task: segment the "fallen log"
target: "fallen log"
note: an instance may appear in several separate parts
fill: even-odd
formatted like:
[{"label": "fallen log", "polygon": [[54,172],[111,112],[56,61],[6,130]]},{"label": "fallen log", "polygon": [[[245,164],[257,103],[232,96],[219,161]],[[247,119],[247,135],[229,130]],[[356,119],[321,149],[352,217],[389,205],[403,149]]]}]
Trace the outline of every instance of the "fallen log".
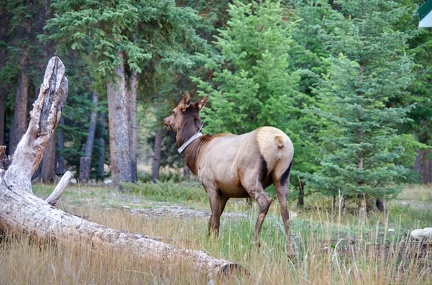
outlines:
[{"label": "fallen log", "polygon": [[175,246],[147,238],[142,235],[124,232],[91,222],[57,209],[45,201],[32,194],[31,177],[41,160],[44,149],[60,118],[62,107],[67,97],[68,84],[65,75],[65,67],[59,58],[53,57],[48,64],[38,98],[33,105],[33,109],[30,114],[30,121],[27,131],[19,143],[13,156],[12,162],[0,182],[0,229],[5,231],[9,230],[27,233],[41,240],[78,242],[82,244],[91,244],[92,248],[96,250],[106,247],[115,250],[128,252],[138,258],[148,258],[160,263],[186,262],[201,270],[206,270],[210,273],[216,273],[237,270],[242,270],[240,266],[227,260],[215,258],[201,251],[193,250]]}]

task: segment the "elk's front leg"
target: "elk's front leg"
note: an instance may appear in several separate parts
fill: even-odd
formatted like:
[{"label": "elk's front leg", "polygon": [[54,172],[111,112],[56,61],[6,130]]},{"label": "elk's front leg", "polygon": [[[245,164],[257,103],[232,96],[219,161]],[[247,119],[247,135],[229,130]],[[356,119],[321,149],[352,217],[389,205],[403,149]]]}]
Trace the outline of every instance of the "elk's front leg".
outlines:
[{"label": "elk's front leg", "polygon": [[219,233],[220,221],[220,217],[224,210],[226,204],[229,198],[223,195],[221,195],[218,189],[211,189],[207,187],[206,186],[206,190],[210,205],[211,209],[211,215],[209,221],[208,227],[209,231],[209,235],[213,234],[217,236]]}]

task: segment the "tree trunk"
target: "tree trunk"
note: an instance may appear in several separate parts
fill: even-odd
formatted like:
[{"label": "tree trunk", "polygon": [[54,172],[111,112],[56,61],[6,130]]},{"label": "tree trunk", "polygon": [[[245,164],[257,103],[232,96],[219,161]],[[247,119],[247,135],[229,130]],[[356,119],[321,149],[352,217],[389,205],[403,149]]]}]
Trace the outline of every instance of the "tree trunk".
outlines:
[{"label": "tree trunk", "polygon": [[87,184],[89,181],[89,177],[91,165],[91,162],[89,157],[80,157],[79,177],[79,180],[81,184]]},{"label": "tree trunk", "polygon": [[359,194],[358,200],[359,216],[359,223],[360,225],[364,225],[366,221],[367,215],[367,203],[364,194]]},{"label": "tree trunk", "polygon": [[105,113],[100,111],[98,121],[99,128],[98,126],[98,140],[97,138],[98,144],[98,156],[97,154],[98,159],[96,173],[97,171],[97,180],[99,180],[103,181],[105,177],[104,173],[105,157],[105,140],[104,138],[106,134],[105,135],[106,126],[105,117]]},{"label": "tree trunk", "polygon": [[381,212],[385,212],[386,208],[386,199],[384,198],[377,198],[376,201],[376,205],[377,209]]},{"label": "tree trunk", "polygon": [[[6,109],[6,95],[7,91],[6,87],[0,84],[0,146],[6,145],[5,140],[6,123],[5,119]],[[8,43],[9,16],[5,9],[0,9],[0,42]],[[0,49],[0,70],[2,70],[6,64],[6,59],[7,51],[6,46],[2,46]]]},{"label": "tree trunk", "polygon": [[[5,122],[6,106],[6,90],[1,85],[0,88],[0,145],[5,145],[5,126],[6,126]],[[2,57],[2,53],[0,51],[0,58]],[[1,64],[0,67],[1,69]]]},{"label": "tree trunk", "polygon": [[421,181],[423,184],[427,184],[432,182],[432,159],[429,158],[432,151],[429,149],[422,149],[418,150],[417,155],[415,162],[414,168],[417,173],[421,176]]},{"label": "tree trunk", "polygon": [[63,65],[58,58],[54,57],[49,62],[39,96],[34,105],[28,129],[17,147],[14,159],[0,182],[0,229],[11,230],[28,233],[41,240],[64,241],[82,244],[90,243],[95,251],[104,247],[124,252],[125,250],[138,258],[149,258],[157,262],[162,262],[168,264],[180,261],[191,263],[198,269],[207,270],[211,272],[224,272],[242,267],[225,260],[214,258],[203,252],[177,247],[136,234],[127,233],[102,226],[83,219],[55,208],[32,194],[30,179],[41,159],[43,151],[59,120],[62,106],[67,96],[67,80],[64,76],[65,70]]},{"label": "tree trunk", "polygon": [[87,157],[91,158],[92,156],[94,141],[96,127],[97,111],[98,100],[98,96],[94,91],[92,98],[92,102],[93,108],[90,115],[90,120],[89,125],[88,134],[85,147],[85,157]]},{"label": "tree trunk", "polygon": [[297,204],[298,207],[303,208],[304,206],[304,190],[305,182],[300,179],[299,184],[299,191],[298,195]]},{"label": "tree trunk", "polygon": [[115,68],[115,72],[116,76],[115,81],[107,84],[109,127],[110,162],[112,181],[113,186],[119,186],[121,182],[134,182],[132,170],[132,159],[131,146],[129,134],[129,117],[127,108],[128,100],[126,90],[126,86],[124,70],[124,59],[122,54],[119,54],[120,62],[119,66]]},{"label": "tree trunk", "polygon": [[127,105],[126,109],[128,113],[128,125],[127,123],[128,130],[129,140],[131,177],[131,181],[135,183],[138,179],[137,174],[137,130],[136,109],[137,87],[138,82],[137,81],[137,73],[134,69],[131,73],[129,80],[129,88],[127,88]]},{"label": "tree trunk", "polygon": [[16,94],[15,103],[14,117],[13,124],[10,130],[9,150],[8,148],[9,154],[13,154],[16,148],[18,143],[26,130],[28,120],[27,119],[27,107],[29,87],[28,70],[28,55],[30,49],[26,48],[21,58],[19,77],[18,81],[18,85]]},{"label": "tree trunk", "polygon": [[152,165],[152,182],[155,182],[159,180],[159,173],[160,167],[161,153],[162,133],[162,128],[163,127],[159,126],[156,129],[155,136],[154,149],[154,153]]},{"label": "tree trunk", "polygon": [[[55,133],[56,135],[56,140],[57,144],[56,144],[55,165],[55,174],[58,175],[62,176],[65,172],[65,162],[63,153],[64,151],[64,133],[62,128],[57,128]],[[64,121],[63,118],[60,118],[59,124],[64,125]]]},{"label": "tree trunk", "polygon": [[332,205],[333,215],[334,221],[341,221],[341,218],[346,216],[346,199],[344,196],[340,195],[336,196],[333,196],[332,201],[333,199]]},{"label": "tree trunk", "polygon": [[38,178],[39,178],[41,182],[48,183],[54,182],[55,178],[55,136],[51,136],[51,138],[49,139],[45,149],[40,167],[41,169],[40,173]]},{"label": "tree trunk", "polygon": [[96,109],[98,102],[98,97],[96,93],[97,92],[93,92],[92,101],[93,105],[92,110],[90,115],[90,119],[87,138],[85,146],[85,156],[80,158],[80,168],[79,179],[80,183],[85,184],[89,182],[91,166],[91,161],[94,143],[95,134],[96,126],[97,113]]}]

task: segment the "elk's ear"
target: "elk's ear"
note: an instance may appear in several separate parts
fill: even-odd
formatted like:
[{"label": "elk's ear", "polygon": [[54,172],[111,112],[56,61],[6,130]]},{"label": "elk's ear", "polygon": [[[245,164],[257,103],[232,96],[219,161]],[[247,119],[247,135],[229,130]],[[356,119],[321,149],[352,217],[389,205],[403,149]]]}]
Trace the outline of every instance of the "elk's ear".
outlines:
[{"label": "elk's ear", "polygon": [[209,95],[208,95],[200,101],[198,105],[199,110],[200,110],[204,107],[207,102],[209,98]]},{"label": "elk's ear", "polygon": [[188,92],[186,92],[182,98],[180,102],[179,106],[182,112],[184,112],[190,105],[190,96]]}]

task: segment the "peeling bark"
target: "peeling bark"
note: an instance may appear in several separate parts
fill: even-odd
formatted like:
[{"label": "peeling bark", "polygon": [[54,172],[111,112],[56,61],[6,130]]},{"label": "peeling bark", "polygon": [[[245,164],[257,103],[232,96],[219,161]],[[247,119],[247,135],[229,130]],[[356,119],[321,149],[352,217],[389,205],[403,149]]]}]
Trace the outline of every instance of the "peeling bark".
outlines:
[{"label": "peeling bark", "polygon": [[211,273],[216,273],[242,269],[240,266],[223,259],[214,258],[203,252],[174,246],[148,238],[142,235],[124,232],[106,227],[83,219],[55,208],[45,201],[32,194],[30,179],[41,159],[44,149],[54,130],[60,118],[61,108],[67,96],[67,80],[65,76],[65,69],[59,58],[53,57],[48,64],[42,86],[38,98],[34,104],[28,129],[18,145],[12,163],[6,171],[3,178],[0,182],[0,229],[17,231],[27,233],[41,240],[76,242],[83,244],[90,243],[95,251],[107,247],[111,249],[129,253],[138,258],[144,258],[167,264],[178,262],[188,262],[198,269],[205,270]]}]

